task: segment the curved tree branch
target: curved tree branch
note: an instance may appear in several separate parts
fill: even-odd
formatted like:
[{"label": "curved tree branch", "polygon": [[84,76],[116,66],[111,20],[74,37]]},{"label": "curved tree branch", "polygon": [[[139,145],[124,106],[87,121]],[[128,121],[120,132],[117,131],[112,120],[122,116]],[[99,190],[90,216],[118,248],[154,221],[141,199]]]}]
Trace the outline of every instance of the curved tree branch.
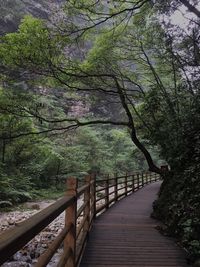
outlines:
[{"label": "curved tree branch", "polygon": [[[67,131],[75,129],[82,126],[88,126],[102,124],[109,125],[128,126],[128,122],[121,121],[117,122],[118,121],[104,120],[99,120],[85,121],[80,121],[77,119],[67,119],[63,120],[56,120],[55,123],[66,121],[64,122],[72,122],[74,123],[67,126],[59,127],[54,127],[52,128],[39,131],[27,132],[21,133],[14,135],[4,136],[0,136],[0,140],[9,140],[32,135],[46,134],[50,132]],[[48,122],[53,122],[52,120],[50,121],[41,117],[41,119],[43,119]]]},{"label": "curved tree branch", "polygon": [[149,171],[155,172],[159,174],[162,174],[162,171],[155,165],[151,156],[147,149],[145,147],[139,140],[137,136],[134,121],[132,115],[126,102],[126,98],[120,85],[117,79],[115,78],[114,78],[121,102],[124,109],[128,118],[129,123],[128,126],[131,131],[131,138],[133,142],[136,146],[143,154],[147,162],[149,167]]}]

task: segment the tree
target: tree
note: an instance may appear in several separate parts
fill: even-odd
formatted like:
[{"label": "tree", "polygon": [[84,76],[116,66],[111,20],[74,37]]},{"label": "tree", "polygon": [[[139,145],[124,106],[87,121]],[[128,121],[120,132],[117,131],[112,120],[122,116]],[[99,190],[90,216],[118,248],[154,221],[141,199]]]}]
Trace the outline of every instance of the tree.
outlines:
[{"label": "tree", "polygon": [[[129,128],[132,141],[140,150],[144,155],[148,163],[150,170],[160,173],[159,168],[155,166],[150,154],[143,144],[139,140],[136,133],[134,113],[142,119],[135,106],[152,86],[158,87],[164,98],[172,118],[176,125],[180,124],[178,112],[174,110],[179,108],[178,101],[174,106],[174,100],[169,92],[166,88],[169,80],[163,81],[163,79],[157,71],[159,64],[156,60],[156,56],[159,56],[166,61],[165,75],[172,68],[173,74],[174,91],[173,94],[177,94],[177,88],[176,84],[181,75],[176,70],[175,54],[171,46],[162,42],[159,48],[155,46],[157,55],[154,55],[153,48],[147,45],[148,40],[152,41],[152,35],[146,33],[152,24],[149,22],[151,18],[151,13],[147,16],[143,27],[139,24],[142,18],[139,12],[147,15],[151,10],[152,6],[150,1],[116,2],[118,3],[110,2],[104,11],[104,5],[99,5],[96,3],[68,1],[66,5],[69,21],[67,25],[67,34],[64,29],[57,27],[55,33],[54,29],[47,27],[44,22],[28,17],[24,21],[20,27],[18,33],[10,34],[3,38],[1,46],[1,56],[5,74],[7,71],[5,66],[8,66],[19,76],[22,71],[26,69],[25,78],[30,81],[30,75],[35,74],[35,84],[43,82],[55,86],[63,86],[69,90],[81,93],[83,98],[88,98],[96,92],[99,92],[107,97],[112,95],[115,102],[119,102],[123,113],[122,120],[102,119],[94,120],[90,121],[86,120],[82,121],[75,118],[55,118],[51,121],[54,126],[44,130],[44,132],[64,130],[75,128],[80,126],[103,123],[105,124],[122,125]],[[123,46],[124,36],[127,32],[134,37],[136,37],[135,47],[140,50],[140,53],[134,51],[129,41],[123,53],[128,53],[129,58],[124,58],[120,61],[120,47]],[[85,40],[88,45],[93,47],[82,52],[82,57],[78,60],[77,48],[74,43],[74,37],[80,42]],[[134,65],[138,67],[144,65],[148,72],[148,82],[141,78],[137,71],[133,71]],[[136,61],[126,68],[124,63],[132,60]],[[157,26],[160,36],[164,36],[157,20]],[[137,28],[137,33],[131,33],[130,26]],[[96,30],[90,33],[89,29],[93,29],[98,25],[103,25]],[[55,127],[55,123],[66,123],[61,127]],[[137,38],[138,32],[142,30],[142,38]],[[50,122],[48,118],[46,119],[37,114],[43,121]],[[169,55],[172,59],[171,62],[166,62]],[[96,35],[100,35],[95,42],[91,40],[96,38]],[[84,26],[80,27],[80,22],[85,22]],[[143,124],[148,127],[148,123],[143,120]],[[162,49],[165,54],[161,56]],[[137,91],[140,96],[135,96]],[[113,19],[114,25],[110,24]],[[163,38],[166,42],[168,38]],[[171,57],[168,49],[172,53]],[[57,30],[58,28],[61,34]]]},{"label": "tree", "polygon": [[[200,157],[199,140],[200,107],[199,94],[199,21],[197,1],[178,1],[163,1],[168,4],[164,5],[161,1],[122,1],[110,1],[106,6],[98,1],[67,1],[65,9],[68,14],[67,23],[63,22],[49,26],[44,22],[30,17],[25,18],[17,33],[7,35],[1,39],[0,52],[2,79],[7,82],[23,80],[29,88],[43,84],[49,89],[55,87],[65,89],[68,96],[76,97],[82,101],[91,103],[95,112],[97,104],[102,103],[95,116],[91,112],[75,117],[66,111],[45,113],[41,110],[26,109],[24,114],[43,122],[43,126],[25,131],[20,129],[8,137],[12,140],[32,135],[65,133],[82,126],[100,125],[104,124],[105,133],[92,130],[88,128],[80,130],[80,139],[73,138],[72,146],[65,140],[68,147],[64,149],[59,148],[56,166],[68,165],[73,171],[77,169],[77,160],[82,162],[78,171],[83,172],[93,170],[103,174],[100,158],[106,158],[104,165],[108,170],[118,167],[120,171],[125,171],[132,166],[127,160],[124,168],[124,159],[135,153],[127,149],[130,143],[124,138],[124,153],[118,153],[121,149],[121,135],[125,135],[123,131],[118,132],[110,131],[109,125],[127,128],[133,142],[145,156],[150,170],[161,174],[161,170],[154,164],[148,145],[153,145],[159,148],[162,156],[170,165],[172,171],[166,174],[159,199],[155,205],[156,214],[167,223],[171,231],[177,234],[188,249],[194,248],[195,257],[200,256],[199,247],[199,188],[199,161]],[[187,30],[178,27],[164,17],[162,22],[161,15],[165,14],[169,16],[180,7],[182,2],[195,16],[187,25]],[[63,155],[69,155],[73,152],[74,157],[72,161],[68,161]],[[111,114],[110,102],[118,111],[115,115]],[[105,157],[115,155],[115,162]],[[113,144],[113,152],[109,147],[109,143]],[[50,166],[53,160],[49,157]],[[4,141],[9,139],[4,137]],[[95,150],[91,149],[94,145]]]},{"label": "tree", "polygon": [[[99,67],[103,59],[105,59],[104,54],[108,46],[113,46],[113,41],[119,37],[119,34],[110,33],[111,43],[107,42],[102,51],[97,51],[100,55],[95,54],[96,52],[90,52],[89,58],[85,61],[81,62],[77,60],[73,61],[62,52],[63,48],[63,43],[66,42],[66,38],[54,37],[49,42],[49,34],[47,29],[42,22],[28,17],[21,26],[18,33],[14,34],[10,34],[4,37],[1,49],[2,53],[1,54],[3,64],[13,68],[13,70],[17,70],[25,68],[28,73],[42,74],[44,76],[52,77],[52,81],[55,86],[55,81],[63,86],[83,92],[87,92],[102,91],[105,95],[110,93],[115,96],[116,101],[120,101],[121,106],[124,110],[127,117],[127,121],[97,120],[89,122],[81,122],[75,119],[68,119],[54,120],[60,122],[65,120],[69,122],[71,121],[75,124],[65,126],[68,128],[91,124],[98,124],[100,123],[118,125],[126,125],[130,130],[132,139],[134,143],[143,153],[149,165],[149,170],[159,172],[161,171],[155,166],[151,157],[147,150],[137,138],[136,131],[133,118],[128,105],[124,86],[123,85],[124,79],[121,75],[115,62],[111,63],[113,58],[109,57],[110,61],[107,60],[104,65],[101,65],[101,71],[99,74]],[[98,59],[94,66],[93,56],[98,58]],[[15,52],[11,50],[11,44],[14,44]],[[27,45],[24,38],[30,39]],[[109,71],[106,69],[110,63],[111,64]],[[58,48],[62,54],[58,56]],[[58,128],[52,128],[50,131],[60,129]],[[33,30],[36,37],[36,40],[33,36]],[[4,53],[9,49],[10,53]],[[66,128],[61,126],[61,130]],[[104,41],[106,37],[104,34]],[[38,43],[42,45],[37,46]]]}]

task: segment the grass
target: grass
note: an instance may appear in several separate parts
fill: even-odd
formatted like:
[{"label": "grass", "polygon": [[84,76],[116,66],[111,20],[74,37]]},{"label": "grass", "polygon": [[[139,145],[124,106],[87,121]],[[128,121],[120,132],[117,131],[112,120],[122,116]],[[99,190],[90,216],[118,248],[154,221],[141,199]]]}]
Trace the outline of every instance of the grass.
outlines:
[{"label": "grass", "polygon": [[[31,193],[30,191],[31,198],[32,199],[27,201],[30,202],[28,201],[34,202],[38,202],[48,200],[55,200],[63,196],[64,196],[65,190],[66,189],[60,186],[59,188],[52,187],[45,189],[37,189],[39,190],[34,189]],[[7,205],[9,206],[2,207],[0,208],[0,212],[6,212],[19,211],[28,210],[26,209],[24,203],[28,202],[26,201],[27,202],[17,203],[19,204],[14,204],[11,206]]]},{"label": "grass", "polygon": [[47,189],[42,189],[36,190],[34,191],[34,195],[35,195],[32,200],[34,201],[34,200],[38,201],[43,200],[41,201],[46,200],[55,200],[63,196],[65,192],[63,188],[56,188],[52,187]]}]

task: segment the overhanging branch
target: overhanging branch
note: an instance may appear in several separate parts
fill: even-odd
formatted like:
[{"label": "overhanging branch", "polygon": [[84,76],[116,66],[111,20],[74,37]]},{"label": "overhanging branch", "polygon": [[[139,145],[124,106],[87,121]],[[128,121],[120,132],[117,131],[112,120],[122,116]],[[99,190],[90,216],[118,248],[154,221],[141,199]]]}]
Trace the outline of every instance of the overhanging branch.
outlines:
[{"label": "overhanging branch", "polygon": [[[106,125],[125,126],[126,126],[127,128],[128,124],[127,122],[120,122],[108,120],[101,120],[85,121],[80,121],[76,119],[65,119],[65,122],[75,122],[72,124],[67,126],[59,127],[54,127],[52,128],[39,131],[26,132],[22,133],[24,132],[14,135],[4,136],[0,136],[0,139],[3,140],[7,140],[16,139],[22,137],[34,135],[46,134],[52,132],[64,132],[76,129],[79,127],[97,125],[103,124]],[[60,121],[57,120],[55,121],[58,122]],[[59,122],[64,122],[62,121],[64,120],[61,121]]]}]

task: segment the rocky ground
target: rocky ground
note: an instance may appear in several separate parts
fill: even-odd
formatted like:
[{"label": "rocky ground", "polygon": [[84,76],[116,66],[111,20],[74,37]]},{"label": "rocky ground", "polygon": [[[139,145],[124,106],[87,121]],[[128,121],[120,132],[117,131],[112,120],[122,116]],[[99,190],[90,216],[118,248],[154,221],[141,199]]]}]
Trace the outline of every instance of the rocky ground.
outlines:
[{"label": "rocky ground", "polygon": [[[47,227],[38,235],[32,240],[21,250],[14,255],[8,262],[3,264],[2,267],[32,267],[37,262],[37,258],[44,252],[48,245],[58,234],[62,230],[64,226],[64,213],[63,213],[58,217]],[[15,226],[17,224],[27,219],[42,209],[53,203],[53,201],[46,201],[48,202],[26,203],[26,210],[20,211],[8,212],[0,214],[0,233]],[[55,255],[47,266],[50,267],[54,267],[58,261],[59,256],[62,251],[62,247]]]},{"label": "rocky ground", "polygon": [[[32,267],[37,262],[37,258],[47,249],[49,244],[53,241],[58,234],[64,227],[64,218],[65,214],[64,212],[58,217],[50,224],[38,235],[33,239],[24,247],[18,252],[10,258],[11,259],[0,267]],[[50,205],[55,201],[49,200],[51,201],[34,202],[26,203],[23,210],[17,211],[8,212],[0,213],[0,235],[4,231],[10,229],[19,223],[27,219],[36,213]],[[46,267],[53,267],[57,266],[58,261],[62,252],[62,246],[54,256],[51,261]],[[78,206],[82,205],[83,201],[81,198],[78,202]],[[99,206],[103,204],[102,200]]]},{"label": "rocky ground", "polygon": [[[33,239],[23,248],[14,255],[8,262],[4,263],[1,267],[32,267],[37,262],[37,258],[48,248],[49,243],[51,243],[62,229],[63,229],[64,225],[64,218],[65,214],[63,213],[58,217],[50,224],[38,235]],[[0,235],[4,231],[9,229],[13,227],[19,223],[27,219],[36,213],[40,211],[50,205],[55,201],[50,200],[49,201],[35,202],[30,202],[25,204],[21,210],[16,211],[0,213]],[[51,261],[46,267],[53,267],[57,266],[58,260],[62,252],[62,246],[54,256]],[[104,204],[104,200],[97,202],[99,207]],[[83,204],[83,200],[79,199],[78,203],[78,207]],[[108,192],[112,193],[114,189],[112,186]],[[112,198],[115,195],[111,195]]]}]

